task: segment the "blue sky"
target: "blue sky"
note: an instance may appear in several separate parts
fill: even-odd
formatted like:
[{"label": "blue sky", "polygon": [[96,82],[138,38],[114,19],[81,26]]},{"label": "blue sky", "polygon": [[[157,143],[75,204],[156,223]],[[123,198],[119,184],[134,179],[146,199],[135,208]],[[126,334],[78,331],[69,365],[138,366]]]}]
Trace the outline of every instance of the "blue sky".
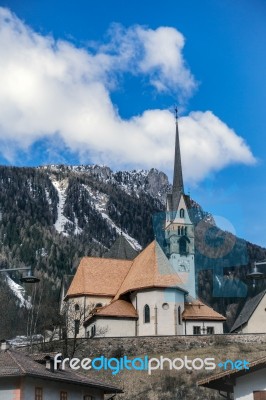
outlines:
[{"label": "blue sky", "polygon": [[0,36],[0,140],[1,147],[0,162],[6,165],[35,165],[51,163],[105,163],[116,169],[149,168],[153,166],[163,170],[171,177],[173,157],[174,124],[169,110],[176,102],[180,109],[180,131],[186,188],[203,207],[214,214],[223,225],[233,226],[236,235],[266,247],[265,173],[266,81],[265,77],[266,65],[266,3],[262,0],[220,0],[191,0],[155,2],[145,1],[128,2],[115,0],[102,2],[74,1],[25,1],[1,1]]}]

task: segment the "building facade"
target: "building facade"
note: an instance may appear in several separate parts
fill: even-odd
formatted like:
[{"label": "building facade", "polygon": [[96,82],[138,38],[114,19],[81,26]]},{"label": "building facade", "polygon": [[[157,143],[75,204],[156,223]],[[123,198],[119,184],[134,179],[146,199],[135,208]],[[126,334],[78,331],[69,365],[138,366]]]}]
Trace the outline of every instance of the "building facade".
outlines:
[{"label": "building facade", "polygon": [[250,362],[248,366],[249,369],[232,370],[223,372],[206,378],[198,382],[198,386],[202,386],[208,388],[216,390],[223,393],[223,397],[229,400],[266,400],[266,357]]}]

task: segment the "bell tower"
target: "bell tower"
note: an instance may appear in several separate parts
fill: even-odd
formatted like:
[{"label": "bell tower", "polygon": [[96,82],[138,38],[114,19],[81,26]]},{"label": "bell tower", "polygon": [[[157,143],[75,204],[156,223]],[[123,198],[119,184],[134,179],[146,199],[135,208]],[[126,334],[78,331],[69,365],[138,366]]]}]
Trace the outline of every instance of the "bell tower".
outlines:
[{"label": "bell tower", "polygon": [[189,204],[190,200],[189,196],[184,194],[184,190],[182,168],[179,136],[178,121],[178,112],[175,108],[176,126],[175,153],[173,185],[172,192],[167,195],[165,229],[166,249],[166,253],[172,266],[181,278],[184,284],[184,289],[188,291],[191,296],[196,298],[195,270],[194,232],[194,226],[190,216]]}]

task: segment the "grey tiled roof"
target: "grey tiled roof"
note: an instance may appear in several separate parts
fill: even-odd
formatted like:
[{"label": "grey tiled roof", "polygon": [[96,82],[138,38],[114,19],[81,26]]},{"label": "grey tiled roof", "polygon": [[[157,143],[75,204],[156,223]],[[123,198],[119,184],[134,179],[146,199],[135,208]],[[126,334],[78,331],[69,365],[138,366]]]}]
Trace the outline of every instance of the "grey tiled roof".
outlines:
[{"label": "grey tiled roof", "polygon": [[104,258],[120,259],[127,260],[133,260],[138,254],[138,253],[129,243],[123,235],[120,235],[116,240],[110,249],[104,254]]},{"label": "grey tiled roof", "polygon": [[45,365],[45,359],[37,355],[36,357],[24,354],[25,353],[13,350],[1,351],[0,352],[0,380],[10,376],[10,377],[17,376],[28,376],[56,381],[60,381],[66,383],[70,383],[90,387],[101,389],[106,393],[122,393],[122,390],[116,387],[88,377],[80,373],[75,372],[70,369],[52,371],[47,369]]},{"label": "grey tiled roof", "polygon": [[254,297],[248,300],[245,304],[234,324],[231,329],[231,332],[233,332],[239,328],[247,323],[257,307],[264,296],[266,294],[266,290],[265,290],[260,293]]}]

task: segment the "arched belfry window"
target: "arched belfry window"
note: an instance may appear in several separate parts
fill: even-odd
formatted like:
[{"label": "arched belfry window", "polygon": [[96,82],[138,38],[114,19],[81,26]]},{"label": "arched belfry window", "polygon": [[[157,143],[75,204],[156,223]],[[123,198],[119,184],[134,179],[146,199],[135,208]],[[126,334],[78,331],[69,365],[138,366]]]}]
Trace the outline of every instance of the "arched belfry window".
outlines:
[{"label": "arched belfry window", "polygon": [[184,218],[185,216],[185,211],[182,207],[180,210],[180,218]]},{"label": "arched belfry window", "polygon": [[146,304],[144,307],[144,323],[150,323],[150,307]]},{"label": "arched belfry window", "polygon": [[188,253],[188,243],[190,243],[190,241],[188,237],[186,236],[182,236],[179,240],[179,254],[183,255],[187,255]]},{"label": "arched belfry window", "polygon": [[179,241],[179,252],[181,255],[185,255],[187,252],[187,242],[185,238],[186,237],[181,237]]},{"label": "arched belfry window", "polygon": [[178,324],[181,325],[182,324],[181,315],[181,308],[179,305],[178,310]]}]

